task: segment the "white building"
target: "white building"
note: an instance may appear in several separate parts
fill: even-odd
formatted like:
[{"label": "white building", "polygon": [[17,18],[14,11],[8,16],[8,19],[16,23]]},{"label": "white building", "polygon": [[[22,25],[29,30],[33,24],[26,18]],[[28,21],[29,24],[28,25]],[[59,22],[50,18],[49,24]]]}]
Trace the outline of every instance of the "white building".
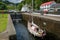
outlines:
[{"label": "white building", "polygon": [[52,5],[56,4],[56,2],[54,1],[49,1],[51,2],[47,2],[42,4],[41,3],[40,10],[44,11],[48,11]]},{"label": "white building", "polygon": [[29,12],[31,10],[26,6],[28,5],[24,5],[21,10],[21,11],[25,12]]}]

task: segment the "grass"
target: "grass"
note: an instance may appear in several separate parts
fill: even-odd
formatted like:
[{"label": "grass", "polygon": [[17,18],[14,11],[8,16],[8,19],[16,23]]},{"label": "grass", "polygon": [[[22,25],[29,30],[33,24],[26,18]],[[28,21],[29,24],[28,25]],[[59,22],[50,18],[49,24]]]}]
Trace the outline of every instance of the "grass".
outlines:
[{"label": "grass", "polygon": [[8,18],[8,14],[0,14],[0,33],[6,30]]}]

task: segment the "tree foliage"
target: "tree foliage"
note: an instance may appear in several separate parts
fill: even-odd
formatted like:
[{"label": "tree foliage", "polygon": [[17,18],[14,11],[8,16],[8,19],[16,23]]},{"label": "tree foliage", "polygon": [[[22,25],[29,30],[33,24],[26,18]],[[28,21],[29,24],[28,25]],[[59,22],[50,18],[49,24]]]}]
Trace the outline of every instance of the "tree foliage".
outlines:
[{"label": "tree foliage", "polygon": [[7,9],[7,8],[6,4],[5,4],[1,2],[0,3],[0,10],[4,10]]},{"label": "tree foliage", "polygon": [[8,4],[6,5],[12,4],[14,3],[7,1],[3,1],[3,3]]},{"label": "tree foliage", "polygon": [[58,3],[60,3],[60,0],[54,0]]},{"label": "tree foliage", "polygon": [[[41,4],[49,1],[52,1],[52,0],[33,0],[33,7],[35,11],[35,9],[37,10],[40,9],[39,7],[40,7]],[[26,4],[28,5],[28,7],[32,8],[32,0],[24,0],[24,1],[22,1],[22,2],[17,4],[17,9],[21,10],[22,6]],[[6,9],[7,8],[5,4],[9,5],[9,4],[13,4],[14,5],[14,4],[8,1],[3,1],[6,4],[0,3],[0,9]],[[55,0],[57,3],[60,3],[60,0]],[[0,0],[0,2],[2,2],[2,0]],[[1,6],[3,4],[4,6]],[[13,8],[12,6],[11,8]],[[5,6],[5,7],[4,7]],[[9,7],[10,8],[10,7]]]},{"label": "tree foliage", "polygon": [[40,5],[42,4],[42,0],[35,0],[34,3],[34,9],[39,9]]},{"label": "tree foliage", "polygon": [[[38,10],[41,4],[48,1],[52,1],[50,0],[33,0],[33,8],[37,10]],[[27,3],[28,5],[28,6],[32,7],[32,0],[26,0],[24,1],[26,5]]]},{"label": "tree foliage", "polygon": [[17,9],[20,10],[21,10],[22,6],[25,4],[23,0],[22,2],[17,5]]}]

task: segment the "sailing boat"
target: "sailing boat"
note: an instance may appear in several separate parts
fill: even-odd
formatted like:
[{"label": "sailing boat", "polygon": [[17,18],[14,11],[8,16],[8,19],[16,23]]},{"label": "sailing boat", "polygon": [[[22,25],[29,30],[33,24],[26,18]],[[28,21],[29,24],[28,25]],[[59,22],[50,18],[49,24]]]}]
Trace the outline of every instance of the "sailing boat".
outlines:
[{"label": "sailing boat", "polygon": [[28,26],[27,24],[28,28],[28,31],[35,36],[42,37],[46,35],[46,31],[44,30],[43,30],[33,22],[33,16],[31,21],[31,18],[29,22],[28,20]]},{"label": "sailing boat", "polygon": [[[32,21],[30,17],[30,21],[29,20],[27,25],[28,27],[28,31],[35,36],[42,37],[46,35],[46,31],[44,30],[43,30],[33,22],[33,16],[30,16],[32,17]],[[32,14],[33,12],[33,0],[32,1]]]}]

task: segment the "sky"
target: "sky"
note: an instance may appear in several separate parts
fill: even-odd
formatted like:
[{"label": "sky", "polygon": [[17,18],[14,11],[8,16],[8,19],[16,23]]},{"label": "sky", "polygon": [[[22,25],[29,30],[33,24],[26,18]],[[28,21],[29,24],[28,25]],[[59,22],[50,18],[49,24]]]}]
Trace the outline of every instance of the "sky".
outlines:
[{"label": "sky", "polygon": [[8,0],[10,2],[15,3],[19,3],[24,0]]}]

